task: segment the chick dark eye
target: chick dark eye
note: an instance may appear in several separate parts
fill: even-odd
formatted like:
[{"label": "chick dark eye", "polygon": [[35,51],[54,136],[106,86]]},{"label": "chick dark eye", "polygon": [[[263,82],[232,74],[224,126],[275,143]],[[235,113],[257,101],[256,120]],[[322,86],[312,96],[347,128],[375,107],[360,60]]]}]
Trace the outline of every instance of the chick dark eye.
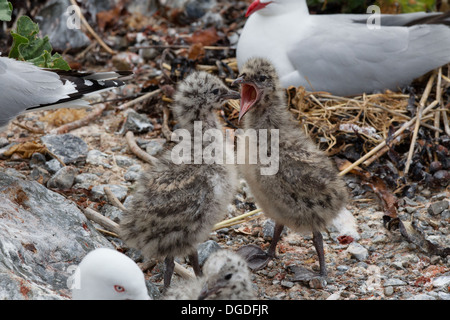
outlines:
[{"label": "chick dark eye", "polygon": [[224,279],[226,280],[230,280],[232,276],[231,272],[230,274],[225,275]]},{"label": "chick dark eye", "polygon": [[259,81],[261,82],[265,82],[263,81],[267,80],[267,77],[263,75],[261,75],[260,77],[259,75]]},{"label": "chick dark eye", "polygon": [[211,93],[215,95],[219,94],[219,89],[215,89],[210,92],[213,92]]}]

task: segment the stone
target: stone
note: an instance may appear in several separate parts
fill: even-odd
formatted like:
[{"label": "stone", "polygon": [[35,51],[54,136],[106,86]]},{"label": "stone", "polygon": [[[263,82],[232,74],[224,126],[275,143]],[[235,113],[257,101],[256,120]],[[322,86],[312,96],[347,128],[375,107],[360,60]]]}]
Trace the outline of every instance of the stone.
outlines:
[{"label": "stone", "polygon": [[87,253],[97,247],[112,247],[111,243],[93,227],[75,203],[41,185],[35,181],[28,181],[0,172],[0,205],[1,209],[0,228],[0,300],[31,300],[66,299],[71,296],[67,283],[67,279],[75,269],[76,266]]},{"label": "stone", "polygon": [[212,240],[209,240],[205,242],[198,245],[197,249],[198,253],[199,265],[202,266],[203,264],[210,255],[216,251],[221,249],[221,246],[216,242]]},{"label": "stone", "polygon": [[367,259],[369,255],[368,250],[358,243],[354,242],[353,242],[348,246],[347,251],[350,255],[359,261],[362,261]]},{"label": "stone", "polygon": [[74,167],[70,166],[67,166],[62,168],[49,179],[47,183],[47,187],[50,188],[56,189],[60,189],[62,190],[71,188],[74,182],[75,176],[78,173],[78,169]]},{"label": "stone", "polygon": [[385,280],[383,285],[384,287],[393,286],[403,286],[407,285],[407,283],[399,279],[394,278],[390,278]]},{"label": "stone", "polygon": [[84,161],[86,158],[88,151],[88,145],[80,138],[71,134],[64,134],[60,135],[48,135],[41,137],[41,140],[46,147],[53,153],[63,162],[67,164]]},{"label": "stone", "polygon": [[95,150],[90,150],[87,154],[86,163],[96,166],[102,165],[105,168],[112,168],[112,166],[109,162],[110,160],[110,156],[98,150],[93,149]]},{"label": "stone", "polygon": [[119,201],[123,201],[126,197],[128,192],[128,188],[120,185],[104,184],[100,185],[98,185],[93,187],[91,191],[92,191],[92,195],[94,199],[99,200],[106,200],[105,192],[104,191],[104,187],[109,187],[114,195]]},{"label": "stone", "polygon": [[437,215],[441,213],[449,207],[449,202],[446,200],[442,200],[430,204],[430,205],[428,208],[428,212],[432,215]]},{"label": "stone", "polygon": [[53,49],[61,52],[70,49],[78,50],[87,46],[90,44],[90,40],[84,33],[81,28],[78,28],[75,22],[75,11],[68,12],[68,8],[72,5],[69,0],[50,0],[39,10],[35,17],[36,22],[39,24],[40,32],[44,35],[48,35]]}]

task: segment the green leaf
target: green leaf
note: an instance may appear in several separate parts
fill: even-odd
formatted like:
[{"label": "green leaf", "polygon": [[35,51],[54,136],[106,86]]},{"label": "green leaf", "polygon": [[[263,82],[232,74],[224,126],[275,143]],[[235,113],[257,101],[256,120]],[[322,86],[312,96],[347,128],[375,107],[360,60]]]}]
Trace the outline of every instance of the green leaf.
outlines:
[{"label": "green leaf", "polygon": [[11,18],[13,7],[11,3],[5,0],[0,0],[0,20],[3,21],[11,21]]},{"label": "green leaf", "polygon": [[51,54],[52,50],[48,35],[43,38],[38,38],[39,30],[39,26],[26,16],[21,16],[17,22],[17,31],[10,31],[13,38],[13,45],[9,53],[9,57],[25,61],[30,61],[35,65],[44,68],[60,69],[65,70],[70,70],[69,65],[65,62],[60,54],[56,53],[52,56]]}]

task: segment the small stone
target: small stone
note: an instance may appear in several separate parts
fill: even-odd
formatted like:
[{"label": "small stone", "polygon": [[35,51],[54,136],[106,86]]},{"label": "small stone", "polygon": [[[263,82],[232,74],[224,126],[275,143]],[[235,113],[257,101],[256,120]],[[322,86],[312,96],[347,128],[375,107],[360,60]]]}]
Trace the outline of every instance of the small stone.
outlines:
[{"label": "small stone", "polygon": [[48,180],[47,185],[48,188],[60,189],[62,190],[71,188],[74,182],[75,176],[78,172],[78,171],[79,170],[74,167],[68,166],[62,168],[57,172]]},{"label": "small stone", "polygon": [[320,277],[318,277],[310,280],[309,283],[308,282],[310,288],[315,289],[322,289],[326,287],[327,283],[327,282],[324,278]]},{"label": "small stone", "polygon": [[439,214],[445,210],[448,209],[449,205],[449,203],[447,200],[443,200],[441,201],[435,202],[429,205],[431,206],[428,207],[428,211],[431,215],[435,215]]},{"label": "small stone", "polygon": [[93,198],[97,200],[104,199],[105,196],[104,187],[109,187],[114,195],[119,201],[123,201],[127,195],[128,191],[128,188],[120,185],[103,184],[101,185],[95,186],[91,189]]},{"label": "small stone", "polygon": [[388,286],[384,288],[384,294],[387,296],[391,296],[394,292],[394,290],[392,286]]},{"label": "small stone", "polygon": [[77,162],[84,160],[88,152],[88,145],[83,140],[78,137],[71,134],[63,134],[61,135],[48,135],[41,137],[41,140],[47,148],[66,164]]},{"label": "small stone", "polygon": [[203,264],[210,255],[218,250],[220,250],[221,246],[216,242],[212,240],[209,240],[205,242],[200,244],[197,246],[199,265],[202,266]]},{"label": "small stone", "polygon": [[146,152],[151,155],[154,156],[155,156],[165,149],[164,148],[166,141],[165,139],[152,139],[154,140],[150,140],[146,145]]},{"label": "small stone", "polygon": [[34,168],[33,168],[30,174],[30,178],[44,185],[46,185],[46,184],[51,177],[50,173],[46,170],[40,167],[36,167]]},{"label": "small stone", "polygon": [[367,259],[369,255],[368,250],[358,243],[353,242],[348,246],[347,251],[350,255],[360,261],[366,260]]},{"label": "small stone", "polygon": [[426,294],[418,294],[420,295],[415,295],[407,299],[408,300],[436,300],[436,298],[430,295]]},{"label": "small stone", "polygon": [[281,284],[282,287],[288,288],[292,288],[294,285],[294,283],[290,281],[284,280],[282,280],[280,284]]},{"label": "small stone", "polygon": [[96,182],[100,179],[97,175],[90,173],[81,173],[75,177],[74,182],[75,183],[74,188],[79,189],[90,189],[94,184]]},{"label": "small stone", "polygon": [[127,131],[131,131],[135,133],[144,133],[149,131],[153,131],[154,127],[153,125],[148,118],[144,115],[138,113],[131,109],[128,113],[127,118],[121,130],[120,129],[120,133],[126,133]]},{"label": "small stone", "polygon": [[100,165],[106,168],[111,168],[113,167],[109,164],[109,160],[110,156],[98,150],[93,149],[95,150],[90,150],[87,154],[86,163],[96,166],[96,165]]},{"label": "small stone", "polygon": [[0,137],[0,148],[2,148],[8,145],[9,143],[8,139],[4,138],[5,137]]},{"label": "small stone", "polygon": [[439,276],[441,277],[434,278],[432,282],[433,286],[436,287],[446,287],[450,286],[450,276]]},{"label": "small stone", "polygon": [[55,173],[62,168],[62,164],[56,159],[53,159],[46,162],[44,167],[49,173],[53,174]]},{"label": "small stone", "polygon": [[408,284],[400,279],[392,278],[390,279],[385,280],[383,285],[384,287],[393,286],[403,286]]},{"label": "small stone", "polygon": [[34,168],[38,166],[44,166],[46,162],[45,156],[43,154],[36,152],[31,156],[31,158],[29,164],[31,168]]},{"label": "small stone", "polygon": [[115,161],[118,166],[123,168],[132,166],[135,162],[134,160],[126,156],[118,155],[116,156],[115,157]]}]

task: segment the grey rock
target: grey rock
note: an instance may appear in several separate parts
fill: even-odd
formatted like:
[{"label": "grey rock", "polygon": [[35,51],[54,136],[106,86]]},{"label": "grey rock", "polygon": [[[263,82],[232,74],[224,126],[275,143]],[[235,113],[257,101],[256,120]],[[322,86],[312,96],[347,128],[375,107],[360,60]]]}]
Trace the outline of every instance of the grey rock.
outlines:
[{"label": "grey rock", "polygon": [[121,127],[120,133],[126,133],[127,131],[131,131],[135,133],[144,133],[149,131],[153,131],[154,127],[153,125],[148,118],[144,115],[138,113],[131,109],[128,113],[125,123],[124,123],[122,129]]},{"label": "grey rock", "polygon": [[122,210],[114,206],[107,204],[106,204],[102,207],[101,212],[105,217],[106,217],[112,220],[117,223],[119,223],[121,218],[122,218],[123,212]]},{"label": "grey rock", "polygon": [[289,281],[285,280],[282,280],[280,283],[281,286],[287,288],[292,288],[294,286],[294,282]]},{"label": "grey rock", "polygon": [[67,166],[62,168],[49,179],[47,183],[47,187],[49,188],[60,189],[62,190],[71,188],[73,184],[75,179],[75,175],[79,172],[77,168],[71,166]]},{"label": "grey rock", "polygon": [[197,249],[198,253],[198,257],[200,266],[204,265],[203,264],[210,255],[216,251],[221,249],[220,245],[216,242],[212,240],[209,240],[205,242],[198,245]]},{"label": "grey rock", "polygon": [[408,300],[436,300],[436,298],[430,295],[426,294],[418,294],[420,295],[415,295],[407,299]]},{"label": "grey rock", "polygon": [[407,283],[399,279],[394,278],[390,278],[385,280],[383,285],[384,287],[391,286],[403,286],[407,285]]},{"label": "grey rock", "polygon": [[35,18],[39,25],[41,33],[49,36],[51,44],[54,50],[60,51],[64,51],[68,49],[80,49],[89,45],[90,41],[80,28],[75,27],[68,27],[73,25],[75,14],[76,13],[68,12],[68,9],[71,4],[69,0],[50,0],[45,5],[37,14]]},{"label": "grey rock", "polygon": [[46,185],[48,181],[51,177],[50,173],[46,170],[40,167],[36,167],[31,170],[30,177],[31,179],[36,181],[44,185]]},{"label": "grey rock", "polygon": [[435,202],[431,204],[430,205],[428,208],[428,212],[432,215],[437,215],[441,213],[449,207],[449,203],[447,200],[443,200],[441,201]]},{"label": "grey rock", "polygon": [[115,161],[117,165],[118,166],[124,168],[129,167],[135,164],[135,160],[127,156],[120,155],[116,155],[115,157]]},{"label": "grey rock", "polygon": [[98,166],[100,165],[106,168],[112,168],[112,166],[109,162],[110,158],[110,156],[98,150],[93,149],[95,150],[91,150],[87,153],[86,162],[88,164],[92,164],[90,165]]},{"label": "grey rock", "polygon": [[74,179],[74,183],[75,183],[73,187],[77,189],[88,189],[92,187],[99,179],[100,178],[96,175],[91,173],[83,173],[76,175]]},{"label": "grey rock", "polygon": [[104,187],[109,187],[114,195],[119,201],[123,201],[127,195],[128,191],[128,188],[120,185],[104,184],[96,186],[95,186],[91,189],[93,198],[97,200],[106,199],[105,196]]},{"label": "grey rock", "polygon": [[394,288],[392,286],[388,286],[384,288],[384,293],[386,296],[390,296],[393,295],[394,291]]},{"label": "grey rock", "polygon": [[49,173],[53,174],[55,173],[62,168],[62,166],[60,162],[56,159],[53,159],[46,162],[44,167]]},{"label": "grey rock", "polygon": [[36,152],[31,156],[31,158],[29,164],[31,168],[39,167],[40,166],[44,166],[46,162],[45,156],[43,154]]},{"label": "grey rock", "polygon": [[159,153],[164,150],[164,147],[166,143],[166,140],[164,139],[151,139],[146,145],[146,152],[151,155],[154,156],[155,156]]},{"label": "grey rock", "polygon": [[4,138],[5,137],[0,137],[0,148],[2,148],[8,145],[9,145],[9,143],[8,139]]},{"label": "grey rock", "polygon": [[47,148],[66,164],[69,164],[81,161],[84,161],[88,152],[88,146],[83,140],[78,137],[71,134],[64,134],[60,135],[48,135],[41,137],[41,140]]},{"label": "grey rock", "polygon": [[368,250],[358,243],[353,242],[351,243],[350,243],[347,249],[347,252],[353,257],[360,261],[366,260],[367,259],[369,255]]},{"label": "grey rock", "polygon": [[73,202],[34,181],[26,181],[0,172],[0,205],[1,209],[0,230],[0,299],[14,300],[19,299],[23,300],[50,299],[67,299],[70,295],[70,291],[67,285],[67,279],[74,270],[76,266],[87,253],[97,247],[112,247],[109,241],[97,231]]},{"label": "grey rock", "polygon": [[450,286],[450,275],[446,275],[448,276],[442,276],[434,278],[432,282],[433,286],[436,287],[441,288]]}]

